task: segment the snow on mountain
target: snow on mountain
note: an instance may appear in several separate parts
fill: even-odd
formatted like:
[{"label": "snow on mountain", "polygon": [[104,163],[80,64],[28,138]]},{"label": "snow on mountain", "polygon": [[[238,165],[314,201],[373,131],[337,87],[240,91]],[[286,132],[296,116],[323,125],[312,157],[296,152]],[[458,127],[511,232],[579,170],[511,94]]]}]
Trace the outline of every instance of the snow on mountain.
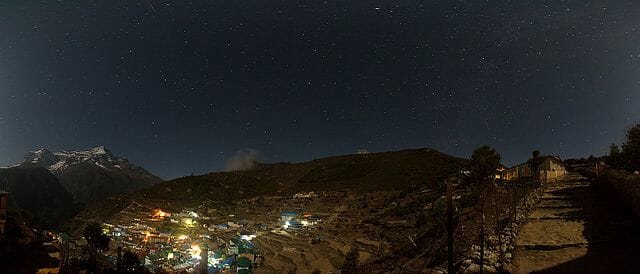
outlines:
[{"label": "snow on mountain", "polygon": [[82,163],[90,163],[105,169],[120,168],[131,165],[126,158],[116,157],[107,149],[103,146],[99,146],[88,150],[78,151],[72,150],[68,151],[52,152],[44,148],[28,153],[25,159],[25,163],[29,163],[44,167],[48,169],[55,174],[62,172],[72,166]]},{"label": "snow on mountain", "polygon": [[99,146],[88,150],[72,150],[56,152],[52,152],[46,149],[41,149],[28,153],[22,165],[43,167],[47,169],[57,177],[62,185],[73,195],[75,201],[87,204],[116,195],[129,192],[154,185],[163,181],[143,168],[129,162],[126,158],[116,156],[103,146]]}]

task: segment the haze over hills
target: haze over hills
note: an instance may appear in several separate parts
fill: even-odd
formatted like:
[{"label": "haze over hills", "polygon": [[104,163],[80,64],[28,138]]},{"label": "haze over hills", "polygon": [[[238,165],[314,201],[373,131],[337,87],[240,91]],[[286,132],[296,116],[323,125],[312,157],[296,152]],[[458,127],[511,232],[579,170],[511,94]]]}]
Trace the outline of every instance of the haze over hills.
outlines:
[{"label": "haze over hills", "polygon": [[163,180],[141,167],[129,162],[126,158],[116,156],[103,146],[89,149],[90,150],[52,152],[46,149],[41,149],[28,153],[22,165],[43,167],[47,169],[57,177],[62,185],[72,194],[75,201],[80,203],[89,204],[119,194],[126,193],[162,182]]}]

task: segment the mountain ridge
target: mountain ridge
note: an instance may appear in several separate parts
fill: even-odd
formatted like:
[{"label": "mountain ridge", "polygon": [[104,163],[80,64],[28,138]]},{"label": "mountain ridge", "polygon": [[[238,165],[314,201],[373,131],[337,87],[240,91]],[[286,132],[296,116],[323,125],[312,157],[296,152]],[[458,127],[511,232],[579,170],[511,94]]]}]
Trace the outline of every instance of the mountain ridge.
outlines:
[{"label": "mountain ridge", "polygon": [[44,148],[28,152],[21,166],[32,166],[45,168],[58,178],[61,184],[73,195],[74,201],[84,204],[90,204],[107,198],[116,195],[131,192],[146,187],[163,182],[163,180],[145,169],[132,163],[126,158],[117,156],[104,146],[99,146],[84,150],[66,150],[54,152]]}]

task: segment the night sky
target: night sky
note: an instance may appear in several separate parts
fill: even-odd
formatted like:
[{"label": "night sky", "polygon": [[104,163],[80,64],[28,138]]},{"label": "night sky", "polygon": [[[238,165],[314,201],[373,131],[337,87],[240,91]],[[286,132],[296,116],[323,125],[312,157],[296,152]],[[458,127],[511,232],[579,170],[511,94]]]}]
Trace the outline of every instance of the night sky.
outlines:
[{"label": "night sky", "polygon": [[103,145],[165,179],[224,169],[225,163],[238,150],[252,149],[260,152],[263,161],[304,161],[320,157],[352,153],[361,148],[374,152],[427,146],[456,156],[468,157],[474,148],[486,143],[498,149],[507,165],[525,161],[534,148],[566,158],[603,154],[610,143],[623,141],[624,130],[640,120],[640,1],[520,1],[377,1],[365,0],[331,1],[253,0],[171,1],[150,0],[96,1],[8,1],[0,2],[0,165],[19,163],[28,151],[43,147],[53,150],[82,149]]}]

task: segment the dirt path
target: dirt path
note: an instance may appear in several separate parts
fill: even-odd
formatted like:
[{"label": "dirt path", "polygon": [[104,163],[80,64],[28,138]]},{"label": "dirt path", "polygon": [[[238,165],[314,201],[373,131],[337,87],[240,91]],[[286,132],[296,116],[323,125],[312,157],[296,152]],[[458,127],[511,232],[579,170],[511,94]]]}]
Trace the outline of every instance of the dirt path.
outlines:
[{"label": "dirt path", "polygon": [[638,239],[632,237],[630,222],[626,222],[621,216],[615,217],[613,213],[616,209],[595,191],[586,179],[574,174],[569,174],[564,180],[547,186],[536,209],[530,214],[528,222],[521,228],[516,243],[516,250],[513,263],[514,273],[529,273],[534,272],[557,273],[626,273],[633,270],[636,263],[633,258],[638,255]]}]

